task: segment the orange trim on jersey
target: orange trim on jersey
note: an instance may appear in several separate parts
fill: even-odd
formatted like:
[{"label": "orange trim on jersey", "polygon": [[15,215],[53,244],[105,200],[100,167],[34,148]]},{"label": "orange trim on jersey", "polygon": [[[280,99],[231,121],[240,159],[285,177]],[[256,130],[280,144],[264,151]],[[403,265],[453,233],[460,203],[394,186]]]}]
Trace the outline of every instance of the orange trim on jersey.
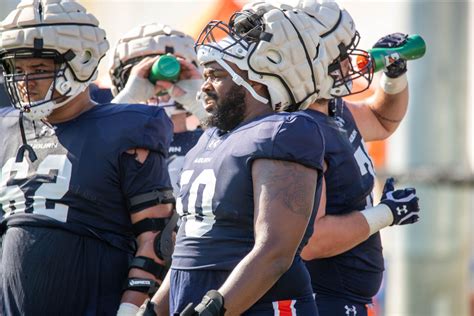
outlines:
[{"label": "orange trim on jersey", "polygon": [[278,301],[273,304],[274,309],[275,313],[275,316],[296,316],[296,313],[294,308],[295,300],[281,300],[283,301]]},{"label": "orange trim on jersey", "polygon": [[376,316],[377,314],[373,304],[367,304],[366,306],[367,312],[367,316]]}]

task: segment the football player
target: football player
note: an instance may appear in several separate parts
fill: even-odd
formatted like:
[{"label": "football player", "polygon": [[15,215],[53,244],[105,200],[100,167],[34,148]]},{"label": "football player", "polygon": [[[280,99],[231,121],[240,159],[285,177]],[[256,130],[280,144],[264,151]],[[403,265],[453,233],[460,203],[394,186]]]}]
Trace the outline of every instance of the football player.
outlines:
[{"label": "football player", "polygon": [[11,106],[9,100],[9,99],[6,93],[4,85],[3,73],[0,67],[0,107],[2,107]]},{"label": "football player", "polygon": [[[203,83],[202,74],[198,67],[197,57],[194,48],[194,40],[188,35],[173,29],[169,26],[157,23],[150,23],[133,28],[119,40],[114,50],[112,62],[109,72],[112,83],[112,92],[115,97],[111,102],[118,103],[144,103],[163,107],[172,120],[174,136],[170,148],[168,162],[168,168],[175,195],[178,195],[178,177],[185,155],[196,143],[202,133],[202,129],[187,130],[187,115],[194,114],[201,122],[208,116],[202,105],[196,98],[197,93]],[[148,79],[151,66],[162,54],[171,54],[177,57],[181,65],[180,79],[176,82],[158,81],[154,86]]]},{"label": "football player", "polygon": [[[288,314],[315,316],[317,312],[308,273],[300,257],[300,252],[311,233],[313,220],[319,201],[324,144],[319,126],[305,113],[274,113],[275,108],[295,110],[306,107],[317,98],[317,79],[312,68],[321,61],[316,57],[319,38],[315,21],[302,12],[280,10],[270,6],[261,6],[256,13],[246,11],[235,13],[228,23],[213,21],[206,26],[197,42],[198,59],[204,66],[205,83],[201,86],[206,108],[212,114],[208,120],[212,127],[207,129],[196,145],[186,156],[180,180],[180,193],[177,206],[182,222],[178,234],[170,272],[152,301],[143,306],[142,313],[146,315],[177,313],[183,315],[279,315]],[[216,42],[217,35],[225,35],[222,40]]]},{"label": "football player", "polygon": [[[369,87],[372,80],[373,71],[370,64],[360,70],[356,64],[358,56],[365,57],[368,53],[357,48],[360,37],[349,13],[334,2],[309,2],[299,1],[298,8],[305,11],[325,26],[321,34],[319,53],[327,56],[326,62],[320,70],[324,71],[326,80],[320,85],[320,100],[310,105],[305,112],[313,117],[322,128],[326,146],[324,161],[325,168],[321,203],[316,217],[314,233],[302,253],[310,272],[320,315],[367,315],[367,309],[381,285],[384,267],[379,230],[391,225],[402,225],[415,223],[419,217],[418,200],[415,189],[410,188],[399,190],[394,190],[393,179],[387,181],[380,204],[374,207],[372,193],[375,175],[372,162],[365,146],[366,141],[383,140],[390,136],[397,128],[406,113],[408,102],[408,88],[406,74],[406,61],[402,59],[387,65],[374,97],[359,103],[343,101],[341,97],[357,93]],[[406,35],[393,34],[384,37],[376,43],[375,47],[396,47],[405,43]],[[352,89],[352,82],[356,79],[363,83],[360,90]],[[278,7],[289,9],[285,4]],[[268,1],[275,4],[275,0]]]},{"label": "football player", "polygon": [[172,246],[172,233],[177,217],[172,217],[172,190],[166,164],[166,157],[172,134],[172,125],[163,108],[140,105],[98,105],[90,100],[88,86],[96,76],[99,62],[109,48],[105,33],[98,25],[97,19],[78,3],[70,0],[24,0],[5,18],[0,27],[0,57],[9,96],[15,109],[0,109],[0,131],[2,146],[0,153],[0,208],[2,212],[2,252],[0,268],[0,315],[133,315],[143,301],[157,289],[169,262]]}]

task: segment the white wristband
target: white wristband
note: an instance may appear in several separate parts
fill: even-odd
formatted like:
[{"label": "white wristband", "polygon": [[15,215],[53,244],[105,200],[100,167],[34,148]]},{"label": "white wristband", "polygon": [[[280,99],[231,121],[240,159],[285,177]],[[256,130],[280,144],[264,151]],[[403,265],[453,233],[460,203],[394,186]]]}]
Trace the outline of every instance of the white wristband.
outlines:
[{"label": "white wristband", "polygon": [[365,218],[369,226],[370,231],[369,236],[379,231],[379,230],[392,224],[394,220],[393,215],[390,209],[387,205],[383,204],[378,204],[377,206],[363,210],[361,213]]},{"label": "white wristband", "polygon": [[388,94],[397,94],[401,92],[407,87],[408,83],[407,78],[407,74],[405,73],[399,77],[395,78],[391,78],[387,76],[383,73],[380,81],[380,85],[383,90]]},{"label": "white wristband", "polygon": [[139,311],[139,307],[133,304],[129,303],[121,303],[117,312],[117,316],[135,316],[138,311]]},{"label": "white wristband", "polygon": [[119,93],[111,102],[114,103],[146,103],[148,99],[154,96],[154,87],[148,79],[135,76],[131,75],[127,81],[125,86]]}]

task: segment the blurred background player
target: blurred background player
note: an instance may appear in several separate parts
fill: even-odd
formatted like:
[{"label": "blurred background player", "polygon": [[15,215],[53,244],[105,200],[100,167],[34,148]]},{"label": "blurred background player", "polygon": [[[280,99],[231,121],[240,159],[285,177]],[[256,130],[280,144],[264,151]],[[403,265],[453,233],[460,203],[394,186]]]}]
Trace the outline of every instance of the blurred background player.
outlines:
[{"label": "blurred background player", "polygon": [[[319,54],[326,56],[326,63],[317,71],[323,71],[325,80],[320,84],[320,98],[306,110],[321,126],[326,143],[324,183],[321,204],[316,218],[314,233],[302,253],[310,272],[320,315],[367,315],[367,306],[380,288],[384,267],[379,230],[390,225],[401,225],[415,223],[418,219],[418,200],[415,189],[394,190],[393,179],[387,180],[380,205],[373,207],[374,168],[364,142],[385,139],[395,131],[406,112],[408,103],[408,88],[406,76],[406,61],[400,59],[392,64],[387,64],[386,73],[382,75],[381,85],[377,89],[374,97],[358,103],[344,101],[341,97],[361,92],[369,87],[373,77],[373,69],[369,68],[357,69],[357,56],[366,56],[367,52],[358,49],[359,36],[352,18],[349,13],[334,2],[300,2],[296,6],[313,16],[322,26]],[[401,34],[393,34],[383,38],[376,43],[375,47],[396,47],[404,44],[405,36]],[[359,90],[352,87],[352,80],[359,80]],[[284,9],[287,5],[279,4]],[[269,0],[272,4],[278,1]]]},{"label": "blurred background player", "polygon": [[7,94],[6,93],[4,85],[3,71],[2,71],[0,67],[0,107],[6,107],[11,106],[10,103],[10,101]]},{"label": "blurred background player", "polygon": [[[168,161],[171,180],[176,197],[179,191],[177,187],[178,177],[185,155],[196,143],[202,133],[201,127],[189,131],[187,119],[189,115],[194,114],[202,122],[207,116],[202,103],[197,100],[196,96],[203,82],[202,74],[198,66],[196,54],[194,50],[194,40],[189,36],[166,25],[155,23],[151,23],[138,26],[131,30],[120,39],[115,47],[111,67],[109,71],[112,83],[112,92],[115,97],[112,102],[119,103],[127,102],[144,103],[163,107],[172,120],[174,127],[174,134],[170,149]],[[154,86],[148,79],[151,67],[158,58],[165,54],[171,54],[179,58],[181,69],[180,76],[177,82],[160,80]]]},{"label": "blurred background player", "polygon": [[172,135],[172,124],[162,108],[137,105],[98,105],[90,100],[88,86],[96,77],[98,64],[109,48],[105,33],[96,18],[75,1],[36,0],[22,2],[0,24],[0,56],[9,97],[14,108],[0,110],[0,135],[5,135],[0,153],[0,208],[2,212],[2,252],[0,268],[0,298],[2,315],[131,315],[148,295],[154,293],[165,271],[172,239],[168,221],[171,216],[172,190],[165,160]]},{"label": "blurred background player", "polygon": [[[207,111],[212,114],[208,120],[210,127],[206,130],[196,146],[187,154],[180,180],[181,190],[177,205],[182,221],[178,234],[170,272],[154,298],[154,302],[146,305],[146,313],[153,314],[154,306],[159,315],[179,312],[183,315],[271,315],[294,312],[299,315],[318,315],[309,276],[299,254],[311,233],[313,219],[319,202],[324,146],[319,127],[306,113],[274,113],[275,108],[296,110],[307,105],[317,98],[316,84],[319,78],[313,77],[313,66],[320,61],[309,57],[315,55],[319,38],[315,30],[315,21],[302,12],[284,11],[268,6],[262,6],[255,15],[251,11],[236,12],[227,24],[221,21],[211,21],[203,31],[197,43],[198,59],[204,67],[205,82],[201,88]],[[225,35],[221,41],[216,41],[219,35]]]}]

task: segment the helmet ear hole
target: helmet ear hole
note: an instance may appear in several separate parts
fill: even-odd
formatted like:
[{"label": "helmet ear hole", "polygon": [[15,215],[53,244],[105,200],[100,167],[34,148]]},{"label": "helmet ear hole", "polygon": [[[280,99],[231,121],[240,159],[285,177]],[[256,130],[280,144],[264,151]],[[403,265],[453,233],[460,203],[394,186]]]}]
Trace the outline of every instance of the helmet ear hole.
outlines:
[{"label": "helmet ear hole", "polygon": [[85,52],[80,56],[80,60],[79,60],[82,65],[84,65],[90,62],[92,58],[92,52],[88,50],[87,51],[83,51]]},{"label": "helmet ear hole", "polygon": [[276,65],[281,63],[283,59],[280,53],[280,52],[270,49],[272,50],[268,50],[267,55],[267,59],[274,64],[276,64]]}]

